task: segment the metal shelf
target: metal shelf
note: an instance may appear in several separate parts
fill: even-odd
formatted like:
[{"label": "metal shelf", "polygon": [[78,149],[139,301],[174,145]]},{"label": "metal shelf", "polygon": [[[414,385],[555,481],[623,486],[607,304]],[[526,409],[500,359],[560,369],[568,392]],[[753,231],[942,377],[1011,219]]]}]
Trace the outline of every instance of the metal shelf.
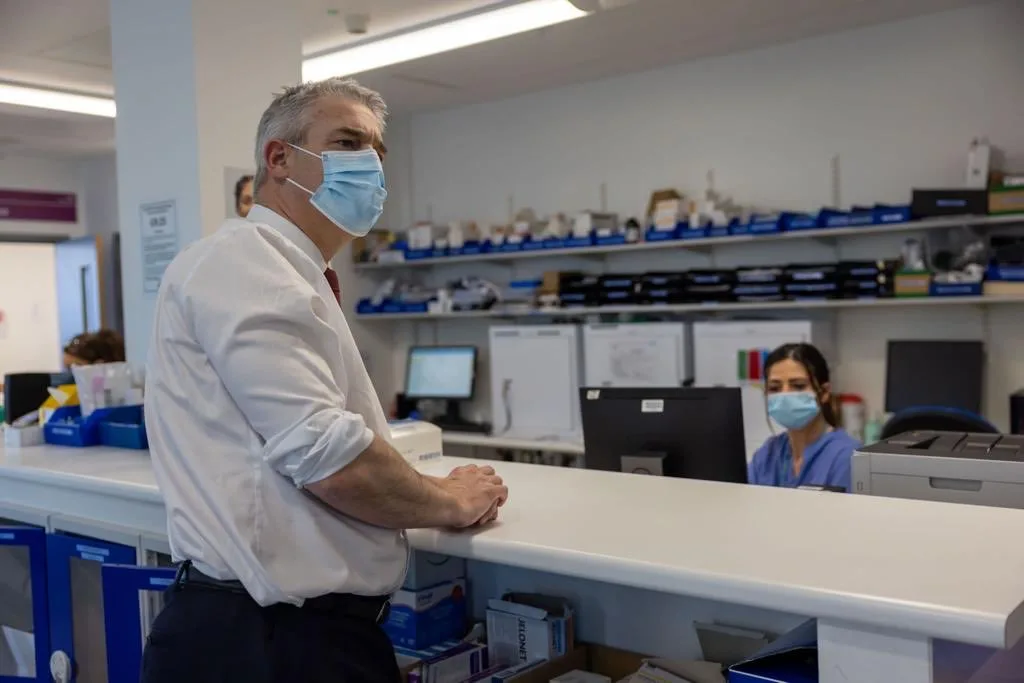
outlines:
[{"label": "metal shelf", "polygon": [[756,311],[802,311],[807,310],[885,307],[975,305],[1024,304],[1024,295],[1014,296],[960,296],[803,301],[764,302],[712,304],[648,305],[636,305],[539,309],[519,313],[500,310],[465,311],[441,314],[421,313],[400,313],[356,314],[357,319],[368,321],[436,320],[471,318],[496,318],[517,319],[563,317],[579,317],[602,314],[647,314],[712,313]]},{"label": "metal shelf", "polygon": [[860,236],[955,228],[964,226],[983,227],[1024,223],[1024,214],[1004,216],[963,216],[922,220],[901,223],[842,228],[815,229],[757,235],[732,236],[649,242],[610,246],[599,246],[511,252],[498,252],[472,255],[429,258],[411,261],[380,263],[357,263],[354,267],[359,270],[389,270],[477,262],[492,262],[572,256],[577,257],[600,256],[657,250],[704,249],[716,246],[795,239],[830,239],[849,236]]}]

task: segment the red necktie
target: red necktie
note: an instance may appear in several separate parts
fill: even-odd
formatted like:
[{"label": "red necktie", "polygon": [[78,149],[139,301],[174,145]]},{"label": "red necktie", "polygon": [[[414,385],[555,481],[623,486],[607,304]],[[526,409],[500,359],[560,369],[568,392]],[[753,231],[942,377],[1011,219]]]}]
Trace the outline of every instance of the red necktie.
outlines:
[{"label": "red necktie", "polygon": [[341,302],[341,294],[340,285],[337,273],[332,268],[327,268],[324,273],[325,276],[336,299],[340,306]]}]

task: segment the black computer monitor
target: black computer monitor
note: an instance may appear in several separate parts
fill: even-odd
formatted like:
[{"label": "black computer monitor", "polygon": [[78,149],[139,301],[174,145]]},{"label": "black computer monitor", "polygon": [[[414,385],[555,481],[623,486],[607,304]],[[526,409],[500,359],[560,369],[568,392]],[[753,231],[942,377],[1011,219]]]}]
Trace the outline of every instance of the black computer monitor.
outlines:
[{"label": "black computer monitor", "polygon": [[984,354],[983,342],[977,341],[910,341],[894,340],[888,342],[886,377],[885,410],[894,413],[911,408],[926,407],[956,408],[980,414],[982,405]]},{"label": "black computer monitor", "polygon": [[459,402],[471,399],[474,393],[477,349],[472,346],[419,346],[410,348],[407,367],[405,398],[410,400],[435,399],[447,401],[447,413],[438,422],[453,423],[461,423],[462,419],[459,413]]},{"label": "black computer monitor", "polygon": [[646,470],[645,461],[660,462],[661,474],[665,476],[739,483],[748,482],[741,393],[739,388],[673,388],[582,388],[580,393],[586,469],[624,471],[637,471]]}]

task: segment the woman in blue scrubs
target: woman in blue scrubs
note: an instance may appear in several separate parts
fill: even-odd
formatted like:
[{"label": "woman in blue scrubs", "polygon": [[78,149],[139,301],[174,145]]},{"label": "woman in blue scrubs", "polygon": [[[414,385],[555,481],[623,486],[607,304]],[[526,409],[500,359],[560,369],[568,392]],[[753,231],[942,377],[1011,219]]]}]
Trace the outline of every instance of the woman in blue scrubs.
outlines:
[{"label": "woman in blue scrubs", "polygon": [[794,488],[804,486],[832,487],[850,491],[852,454],[861,445],[839,427],[834,407],[827,362],[818,349],[807,343],[785,344],[768,355],[764,365],[765,387],[768,415],[787,430],[768,439],[756,452],[748,468],[748,481],[752,484]]}]

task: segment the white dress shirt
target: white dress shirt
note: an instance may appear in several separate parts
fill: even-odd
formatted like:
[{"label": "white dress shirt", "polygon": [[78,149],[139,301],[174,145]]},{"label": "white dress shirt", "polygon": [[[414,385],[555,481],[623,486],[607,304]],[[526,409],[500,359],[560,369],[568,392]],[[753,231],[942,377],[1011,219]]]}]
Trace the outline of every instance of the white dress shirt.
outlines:
[{"label": "white dress shirt", "polygon": [[145,416],[156,479],[166,503],[169,539],[174,560],[191,560],[198,570],[217,579],[239,579],[258,604],[291,603],[330,593],[386,595],[402,584],[409,553],[404,533],[371,526],[336,512],[302,489],[341,470],[370,445],[374,432],[390,439],[386,419],[346,321],[323,274],[327,264],[313,242],[293,224],[267,208],[256,205],[245,219],[229,219],[217,232],[186,248],[167,268],[158,296],[147,371]]}]

